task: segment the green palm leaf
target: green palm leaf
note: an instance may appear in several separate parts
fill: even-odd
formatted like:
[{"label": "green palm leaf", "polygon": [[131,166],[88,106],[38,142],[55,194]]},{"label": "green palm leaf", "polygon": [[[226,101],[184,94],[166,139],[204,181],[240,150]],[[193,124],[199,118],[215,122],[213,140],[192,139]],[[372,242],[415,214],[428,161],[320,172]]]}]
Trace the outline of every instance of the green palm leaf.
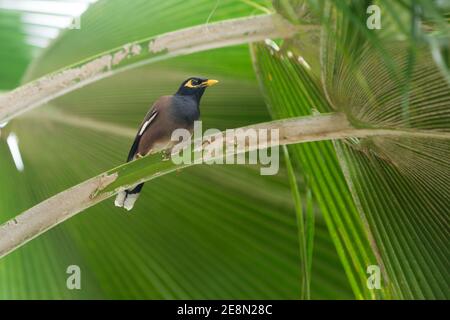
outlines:
[{"label": "green palm leaf", "polygon": [[[145,189],[141,204],[133,216],[124,215],[109,203],[100,204],[75,217],[1,260],[0,271],[2,298],[294,298],[299,298],[298,249],[294,211],[284,174],[269,180],[258,177],[255,167],[210,168],[205,166],[185,170],[179,175],[155,181]],[[121,163],[134,133],[133,128],[145,112],[149,102],[173,90],[174,83],[192,74],[213,75],[221,79],[222,90],[212,91],[204,98],[203,118],[205,127],[229,128],[269,119],[258,92],[246,47],[240,46],[181,57],[122,73],[56,99],[49,105],[15,120],[1,132],[4,138],[11,130],[17,134],[25,165],[24,173],[16,172],[11,162],[2,162],[1,185],[14,181],[24,187],[19,198],[12,193],[2,193],[0,202],[2,221],[12,218],[19,212],[70,186]],[[213,8],[210,2],[195,12],[171,5],[156,8],[153,2],[144,1],[129,3],[105,1],[94,4],[81,19],[81,29],[67,31],[35,61],[26,79],[35,78],[132,41],[184,27],[206,22]],[[311,287],[313,298],[347,298],[351,296],[324,223],[319,219],[316,225],[315,263],[312,271],[317,281]],[[239,1],[220,3],[208,22],[250,14],[265,13]],[[67,265],[79,264],[83,278],[81,291],[68,291],[65,285]],[[3,142],[0,146],[5,159],[9,159],[9,153]],[[178,16],[174,23],[166,24],[166,16]],[[91,45],[80,46],[80,38]],[[175,189],[179,195],[176,201],[173,195]],[[34,279],[33,274],[44,275]],[[255,184],[263,187],[254,190]]]},{"label": "green palm leaf", "polygon": [[[60,213],[55,207],[47,207],[59,218],[87,210],[0,260],[0,297],[10,298],[349,298],[351,290],[356,298],[448,298],[448,267],[449,147],[448,17],[440,4],[423,1],[402,1],[383,14],[383,29],[376,31],[365,28],[369,1],[274,1],[274,8],[297,28],[266,15],[274,11],[268,1],[203,1],[191,11],[194,1],[170,2],[139,1],[98,1],[81,17],[81,29],[64,32],[33,64],[27,73],[26,81],[44,77],[0,98],[1,119],[12,118],[22,111],[53,99],[52,103],[16,119],[1,132],[0,153],[5,160],[10,158],[4,139],[13,131],[18,136],[26,171],[19,174],[8,161],[1,162],[0,183],[13,191],[0,194],[0,220],[10,220],[0,231],[7,241],[15,225],[34,221],[15,215],[38,203],[30,217],[39,217],[39,210],[53,202],[43,200],[102,172],[119,173],[117,180],[101,191],[85,195],[70,189],[56,196],[69,211]],[[348,140],[312,142],[287,147],[279,176],[260,177],[256,166],[197,166],[166,176],[176,168],[169,162],[161,162],[158,155],[109,170],[122,163],[136,126],[151,101],[174,90],[174,84],[194,73],[221,79],[222,89],[209,91],[202,103],[204,127],[224,129],[263,122],[269,119],[316,115],[268,124],[298,123],[283,135],[286,143],[339,138]],[[158,176],[146,188],[134,215],[123,215],[109,202],[99,203],[124,185]],[[123,58],[112,70],[103,69],[71,84],[55,81],[52,92],[31,91],[55,76],[67,75],[106,55]],[[216,38],[206,43],[187,41],[173,52],[170,42],[162,52],[146,52],[147,45],[158,39],[174,40],[177,47],[191,32],[210,28]],[[66,267],[74,263],[83,271],[83,291],[66,290]],[[250,25],[251,33],[230,30],[236,38],[224,40],[220,26],[236,26],[234,20],[212,25],[218,21],[240,17],[239,26]],[[367,267],[375,264],[381,268],[382,290],[368,288]],[[227,45],[263,39],[268,36],[287,38],[282,42],[251,45],[251,59],[246,46],[220,48]],[[252,59],[264,98],[258,91],[251,64]],[[37,221],[50,228],[60,220]],[[382,10],[387,10],[389,2],[379,1]],[[132,46],[144,48],[142,57]],[[215,50],[187,55],[207,48]],[[337,114],[315,115],[334,110]],[[35,230],[33,236],[45,230]]]},{"label": "green palm leaf", "polygon": [[[447,210],[450,193],[448,188],[449,148],[448,139],[414,138],[414,132],[430,132],[445,135],[449,127],[449,85],[446,81],[446,72],[424,40],[429,36],[426,29],[403,28],[402,21],[418,21],[426,23],[426,18],[418,14],[413,3],[401,8],[393,4],[392,10],[398,13],[384,18],[385,27],[379,32],[369,30],[364,26],[367,18],[365,9],[370,2],[336,2],[335,5],[325,5],[322,12],[327,24],[323,29],[322,54],[321,58],[323,93],[332,108],[345,112],[351,123],[359,128],[380,128],[410,131],[411,136],[402,138],[375,137],[334,143],[344,173],[369,238],[381,269],[385,271],[384,282],[390,289],[395,298],[448,298],[449,292],[444,279],[448,279],[448,242],[449,224]],[[448,36],[448,26],[439,24],[443,17],[437,13],[434,27]],[[289,50],[301,52],[292,42],[287,44],[283,53],[285,61]],[[427,12],[438,12],[434,6],[415,4]],[[305,104],[320,109],[320,103],[309,100]],[[295,100],[302,102],[312,90],[308,90]],[[305,79],[297,84],[297,90],[304,83],[311,83],[311,79]],[[291,70],[299,62],[285,62]],[[284,4],[295,12],[295,3]],[[387,3],[381,2],[382,9],[386,9]],[[297,73],[302,74],[304,70],[297,67]]]}]

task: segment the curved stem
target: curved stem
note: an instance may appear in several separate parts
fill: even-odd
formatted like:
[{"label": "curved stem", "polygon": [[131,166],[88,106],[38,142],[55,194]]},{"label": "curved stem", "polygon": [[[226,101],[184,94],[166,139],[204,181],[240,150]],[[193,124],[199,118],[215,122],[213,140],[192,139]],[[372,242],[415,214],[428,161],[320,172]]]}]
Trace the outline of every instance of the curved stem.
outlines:
[{"label": "curved stem", "polygon": [[135,42],[129,43],[76,64],[28,83],[0,97],[0,123],[7,121],[33,108],[37,107],[69,92],[76,90],[96,81],[133,68],[172,57],[223,47],[259,41],[269,38],[279,38],[290,37],[296,32],[296,28],[291,25],[276,14],[258,16],[226,20],[206,25],[202,25],[183,29]]},{"label": "curved stem", "polygon": [[[80,212],[112,196],[118,192],[138,183],[147,181],[169,173],[178,169],[198,164],[193,163],[178,165],[171,161],[161,161],[161,154],[154,154],[122,165],[81,183],[50,198],[40,203],[0,226],[0,258],[4,256],[53,227]],[[315,141],[341,139],[352,137],[385,136],[401,137],[408,136],[409,132],[396,130],[360,129],[352,127],[343,114],[339,113],[328,114],[286,119],[252,125],[242,128],[238,131],[245,144],[244,148],[231,148],[231,154],[238,154],[269,147]],[[253,145],[249,145],[250,139],[245,139],[247,129],[262,130],[278,130],[279,140],[272,143]],[[205,141],[209,141],[211,137],[215,137],[214,141],[218,141],[217,137],[222,137],[223,141],[227,142],[226,132],[215,135],[202,137],[200,145]],[[450,139],[450,133],[436,133],[435,138],[441,138]],[[413,132],[415,137],[421,136],[428,137],[434,133]],[[213,159],[210,155],[203,155],[203,162]],[[226,157],[227,153],[221,156]]]}]

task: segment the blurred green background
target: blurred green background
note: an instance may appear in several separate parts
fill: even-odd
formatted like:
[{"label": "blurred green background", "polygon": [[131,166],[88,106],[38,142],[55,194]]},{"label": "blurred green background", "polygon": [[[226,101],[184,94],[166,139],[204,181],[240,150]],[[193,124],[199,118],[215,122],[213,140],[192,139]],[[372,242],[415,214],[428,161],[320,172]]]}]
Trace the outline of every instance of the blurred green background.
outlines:
[{"label": "blurred green background", "polygon": [[[259,298],[294,299],[299,298],[299,254],[295,213],[284,166],[274,177],[260,176],[258,166],[213,166],[202,165],[147,183],[139,204],[131,214],[114,207],[113,201],[107,201],[87,210],[28,244],[0,261],[0,298],[5,299],[105,298],[136,299],[189,298],[204,299],[255,299]],[[0,173],[0,216],[2,222],[54,194],[123,162],[134,137],[121,135],[117,127],[135,129],[155,99],[162,95],[172,94],[184,78],[195,75],[220,79],[220,85],[205,94],[201,109],[204,128],[226,129],[269,120],[269,115],[259,90],[252,66],[248,46],[242,45],[177,58],[129,71],[101,81],[58,99],[13,121],[2,131]],[[210,21],[264,12],[241,1],[221,1],[214,12],[215,1],[183,1],[172,7],[173,1],[153,3],[146,1],[123,2],[103,1],[81,18],[81,30],[68,30],[48,48],[38,49],[26,45],[16,44],[28,54],[27,49],[39,50],[42,55],[33,64],[27,77],[32,78],[123,43],[186,26],[205,23],[211,13]],[[317,222],[312,298],[352,298],[351,292],[325,225],[319,215]],[[18,137],[25,168],[23,172],[17,172],[5,141],[8,132],[14,132]],[[82,276],[82,290],[68,290],[66,286],[68,265],[80,265]],[[22,59],[16,78],[2,73],[2,81],[11,80],[3,89],[15,87],[28,60]],[[109,125],[103,130],[85,126],[93,121]],[[0,60],[11,67],[11,58],[21,58],[10,52],[9,56]],[[24,24],[10,24],[19,30]],[[179,6],[193,9],[186,13]]]},{"label": "blurred green background", "polygon": [[[404,137],[379,137],[294,145],[284,150],[277,176],[260,176],[258,166],[226,165],[200,165],[154,179],[145,186],[142,196],[131,214],[115,207],[112,199],[91,207],[0,260],[0,299],[278,299],[449,298],[449,269],[450,145],[449,6],[438,1],[414,0],[395,1],[249,0],[126,1],[120,0],[0,0],[0,95],[34,79],[90,59],[125,44],[183,28],[230,19],[277,12],[300,30],[294,38],[228,47],[168,59],[118,73],[64,95],[0,127],[0,222],[6,221],[55,194],[123,163],[141,120],[157,97],[174,93],[183,80],[193,75],[221,80],[219,85],[208,90],[202,100],[201,113],[204,128],[228,129],[276,119],[342,111],[356,128],[400,130]],[[383,274],[383,289],[368,289],[366,267],[380,264]],[[368,5],[381,6],[383,29],[372,31],[366,27]],[[81,290],[69,290],[66,285],[68,265],[81,267]],[[24,170],[12,159],[11,137],[16,135]],[[305,268],[312,263],[310,296],[304,294]],[[79,28],[67,28],[79,15]],[[439,139],[421,137],[429,133],[441,135]]]}]

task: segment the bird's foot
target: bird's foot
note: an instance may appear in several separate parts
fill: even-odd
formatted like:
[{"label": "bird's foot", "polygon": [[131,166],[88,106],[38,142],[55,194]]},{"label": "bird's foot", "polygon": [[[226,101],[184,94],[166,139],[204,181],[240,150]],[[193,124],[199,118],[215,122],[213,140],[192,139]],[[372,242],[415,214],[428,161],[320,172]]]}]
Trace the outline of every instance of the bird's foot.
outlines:
[{"label": "bird's foot", "polygon": [[203,149],[212,143],[208,140],[204,140],[202,143],[202,149]]},{"label": "bird's foot", "polygon": [[162,161],[167,161],[171,159],[171,151],[169,150],[164,150],[161,152],[162,156]]}]

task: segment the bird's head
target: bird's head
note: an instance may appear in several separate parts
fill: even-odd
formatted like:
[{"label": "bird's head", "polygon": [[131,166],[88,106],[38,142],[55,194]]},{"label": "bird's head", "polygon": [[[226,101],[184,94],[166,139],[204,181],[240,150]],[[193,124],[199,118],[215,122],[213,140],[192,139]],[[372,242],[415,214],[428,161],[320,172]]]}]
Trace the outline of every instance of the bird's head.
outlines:
[{"label": "bird's head", "polygon": [[219,82],[216,80],[202,78],[196,77],[191,77],[183,81],[176,94],[178,95],[193,96],[199,99],[200,99],[204,92],[206,88],[214,85]]}]

